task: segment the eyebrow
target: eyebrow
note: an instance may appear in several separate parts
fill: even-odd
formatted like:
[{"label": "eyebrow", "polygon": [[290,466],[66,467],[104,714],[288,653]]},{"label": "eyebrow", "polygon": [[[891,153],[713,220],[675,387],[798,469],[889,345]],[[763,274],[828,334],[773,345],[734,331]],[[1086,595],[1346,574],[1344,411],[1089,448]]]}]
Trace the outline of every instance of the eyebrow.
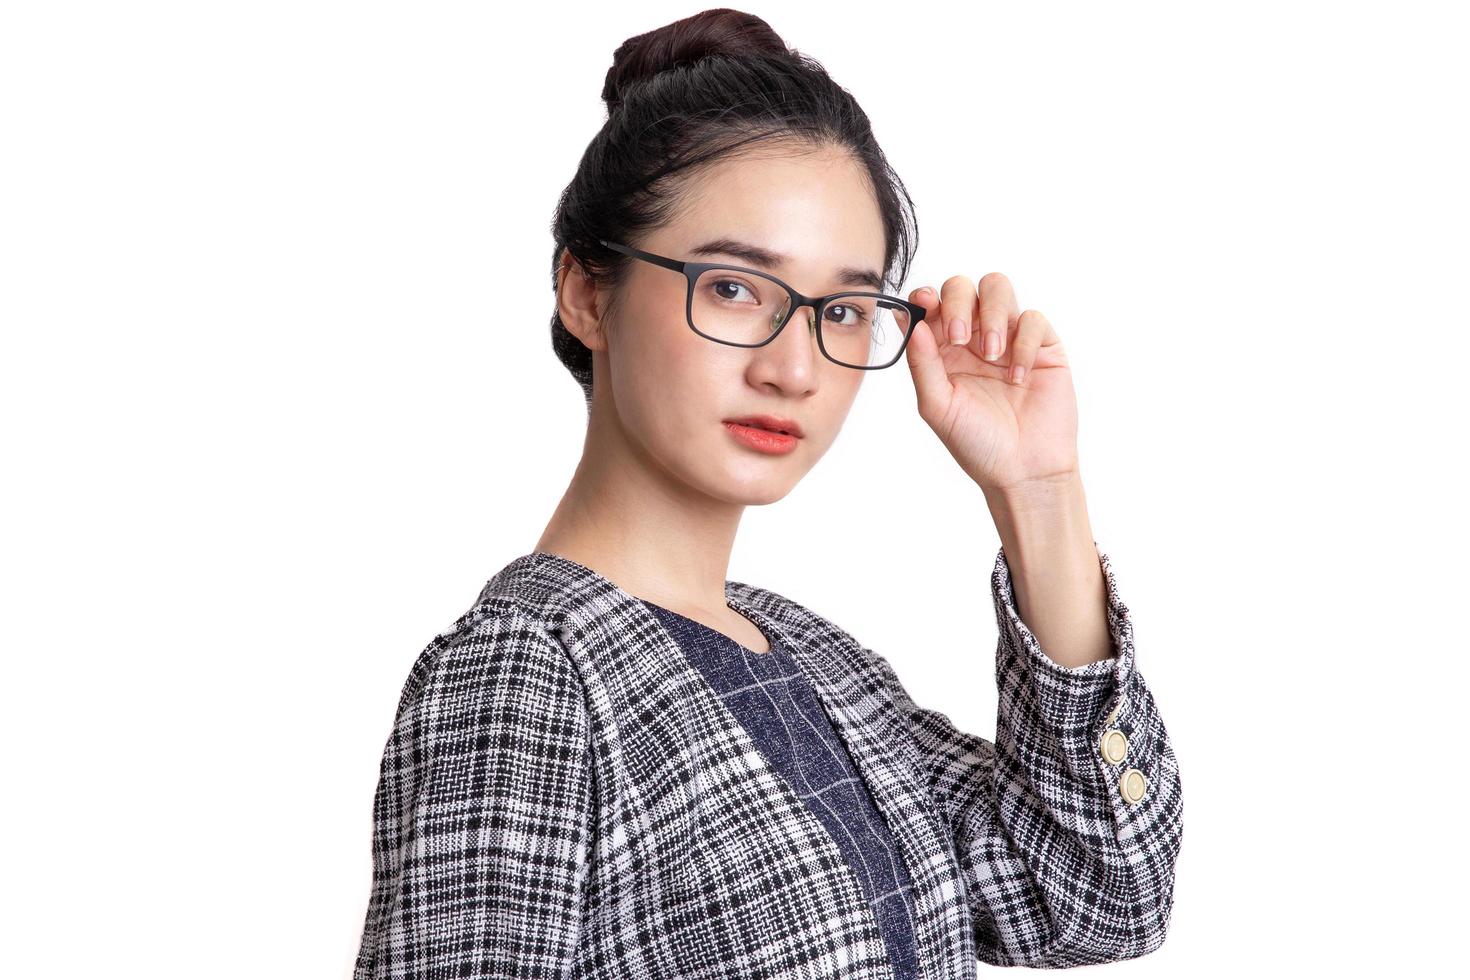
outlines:
[{"label": "eyebrow", "polygon": [[[756,245],[729,238],[716,238],[696,246],[690,250],[691,254],[701,256],[723,255],[735,257],[749,264],[770,269],[778,268],[791,261],[790,256]],[[884,287],[883,280],[876,271],[848,266],[837,270],[838,281],[845,286],[866,286],[875,291],[881,291]]]}]

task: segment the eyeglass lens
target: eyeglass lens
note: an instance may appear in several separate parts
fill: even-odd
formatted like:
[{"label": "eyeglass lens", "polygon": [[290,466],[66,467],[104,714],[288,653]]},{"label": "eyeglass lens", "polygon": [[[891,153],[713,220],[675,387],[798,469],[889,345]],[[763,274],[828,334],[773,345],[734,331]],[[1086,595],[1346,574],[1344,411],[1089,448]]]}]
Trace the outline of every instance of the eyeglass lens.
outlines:
[{"label": "eyeglass lens", "polygon": [[[726,268],[704,270],[696,280],[690,313],[694,326],[701,332],[724,342],[749,345],[762,343],[784,320],[791,306],[790,294],[777,282],[754,273]],[[895,361],[912,324],[908,309],[890,298],[858,292],[830,298],[823,309],[820,336],[827,355],[841,364],[860,368],[886,366]]]}]

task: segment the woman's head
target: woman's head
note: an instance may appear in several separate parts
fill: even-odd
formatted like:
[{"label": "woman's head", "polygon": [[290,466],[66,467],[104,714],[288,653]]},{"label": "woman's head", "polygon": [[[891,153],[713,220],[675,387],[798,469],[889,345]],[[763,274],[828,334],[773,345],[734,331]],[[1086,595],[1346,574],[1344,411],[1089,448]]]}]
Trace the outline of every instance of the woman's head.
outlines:
[{"label": "woman's head", "polygon": [[[866,371],[835,365],[818,350],[810,326],[811,308],[801,309],[770,344],[750,349],[719,344],[691,331],[686,316],[687,280],[681,273],[625,255],[601,243],[612,242],[670,258],[764,267],[740,251],[695,254],[696,247],[718,240],[742,243],[785,257],[767,270],[808,296],[859,288],[892,293],[906,277],[916,239],[909,196],[888,166],[861,108],[819,65],[785,45],[763,20],[737,11],[718,8],[632,38],[619,47],[603,88],[609,119],[589,145],[554,214],[553,273],[559,304],[551,324],[554,351],[583,388],[597,431],[689,484],[719,498],[747,503],[779,500],[833,443]],[[792,418],[804,429],[794,451],[783,455],[758,453],[733,437],[724,420],[759,413]],[[839,273],[854,269],[876,272],[882,283],[858,287]]]}]

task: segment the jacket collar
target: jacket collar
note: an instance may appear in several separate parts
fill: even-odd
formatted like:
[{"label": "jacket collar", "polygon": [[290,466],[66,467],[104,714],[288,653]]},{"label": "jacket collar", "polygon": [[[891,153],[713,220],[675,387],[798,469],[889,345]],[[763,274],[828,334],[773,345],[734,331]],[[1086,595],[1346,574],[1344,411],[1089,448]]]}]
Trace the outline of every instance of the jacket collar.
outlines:
[{"label": "jacket collar", "polygon": [[[975,960],[971,916],[951,830],[945,825],[923,779],[922,762],[911,749],[912,739],[878,674],[865,668],[869,657],[853,637],[824,618],[778,593],[739,581],[726,580],[727,605],[758,625],[768,637],[780,640],[805,673],[896,838],[915,886],[916,940],[924,977],[973,976]],[[616,630],[626,639],[625,657],[658,660],[643,666],[654,673],[676,669],[684,688],[716,696],[653,611],[640,600],[588,566],[551,552],[532,552],[513,559],[483,587],[480,599],[513,595],[571,650]]]}]

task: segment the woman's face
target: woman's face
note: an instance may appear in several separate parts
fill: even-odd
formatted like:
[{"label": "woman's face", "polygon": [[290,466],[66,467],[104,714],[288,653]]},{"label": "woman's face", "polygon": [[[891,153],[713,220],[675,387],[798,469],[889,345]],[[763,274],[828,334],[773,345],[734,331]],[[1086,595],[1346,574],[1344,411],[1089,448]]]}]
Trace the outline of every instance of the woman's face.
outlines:
[{"label": "woman's face", "polygon": [[[679,481],[715,499],[744,504],[768,503],[784,497],[833,444],[866,373],[833,363],[818,350],[809,306],[796,311],[773,342],[753,349],[714,343],[691,330],[686,318],[687,282],[683,274],[639,260],[632,260],[604,333],[605,351],[595,351],[594,413],[611,408],[631,447]],[[678,217],[638,241],[623,243],[671,258],[762,268],[807,296],[876,288],[839,279],[840,269],[884,271],[885,238],[879,209],[861,164],[838,150],[776,153],[767,151],[725,160],[695,179]],[[725,422],[756,414],[792,419],[802,432],[790,451],[775,453],[754,448]],[[717,239],[749,244],[784,257],[771,267],[735,254],[693,254],[696,247]],[[724,292],[738,300],[747,296],[738,285]]]}]

